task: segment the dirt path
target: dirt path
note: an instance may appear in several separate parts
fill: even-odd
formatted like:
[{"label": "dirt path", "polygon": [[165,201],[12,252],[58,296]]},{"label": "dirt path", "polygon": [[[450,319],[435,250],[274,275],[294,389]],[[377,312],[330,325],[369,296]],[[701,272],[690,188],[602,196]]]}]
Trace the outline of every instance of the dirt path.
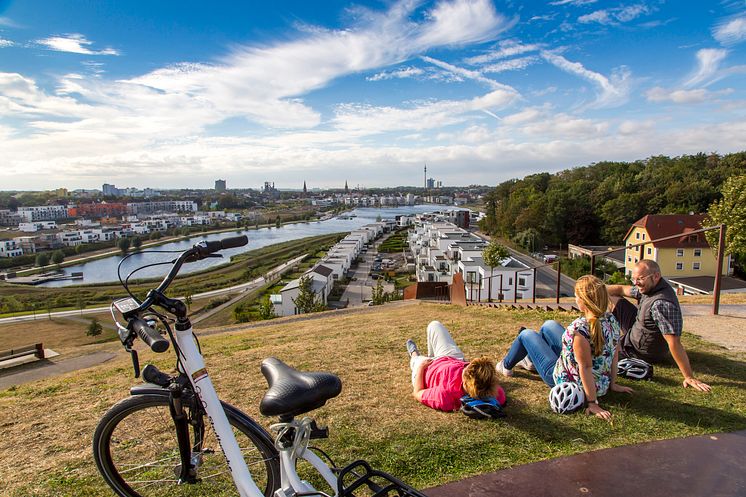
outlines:
[{"label": "dirt path", "polygon": [[712,306],[705,304],[684,304],[682,308],[684,319],[684,330],[695,334],[709,341],[725,347],[730,350],[746,352],[746,305],[741,304],[721,305],[719,315],[711,315]]}]

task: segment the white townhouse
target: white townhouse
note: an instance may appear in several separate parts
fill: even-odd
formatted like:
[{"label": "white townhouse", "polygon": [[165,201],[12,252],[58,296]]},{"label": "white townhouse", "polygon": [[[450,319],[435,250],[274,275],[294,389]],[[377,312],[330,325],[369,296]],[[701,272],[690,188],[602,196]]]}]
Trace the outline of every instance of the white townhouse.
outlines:
[{"label": "white townhouse", "polygon": [[19,243],[16,242],[16,240],[2,240],[0,243],[0,257],[14,257],[18,256],[23,255],[23,250]]},{"label": "white townhouse", "polygon": [[18,228],[20,232],[32,233],[44,230],[48,230],[59,229],[55,221],[36,221],[34,222],[26,222],[20,223]]},{"label": "white townhouse", "polygon": [[[299,311],[293,299],[297,299],[300,292],[300,278],[291,281],[280,290],[279,299],[274,295],[270,297],[270,301],[274,304],[276,316],[287,316],[299,314]],[[309,272],[304,275],[311,277],[311,289],[325,305],[328,292],[327,288],[328,286],[327,278],[317,273]]]},{"label": "white townhouse", "polygon": [[83,243],[83,239],[79,231],[64,231],[57,234],[57,238],[61,241],[63,245],[70,247],[74,247]]},{"label": "white townhouse", "polygon": [[32,222],[53,220],[67,218],[68,216],[68,208],[63,205],[45,205],[41,206],[19,207],[17,212],[23,220],[30,223]]},{"label": "white townhouse", "polygon": [[452,283],[454,273],[461,273],[466,285],[467,299],[486,301],[491,296],[493,300],[512,300],[515,295],[518,299],[532,297],[534,285],[533,271],[527,266],[519,261],[509,257],[504,260],[493,271],[483,260],[482,251],[487,246],[487,242],[450,222],[444,221],[438,216],[419,217],[408,239],[409,246],[416,262],[415,266],[418,281],[443,282]]}]

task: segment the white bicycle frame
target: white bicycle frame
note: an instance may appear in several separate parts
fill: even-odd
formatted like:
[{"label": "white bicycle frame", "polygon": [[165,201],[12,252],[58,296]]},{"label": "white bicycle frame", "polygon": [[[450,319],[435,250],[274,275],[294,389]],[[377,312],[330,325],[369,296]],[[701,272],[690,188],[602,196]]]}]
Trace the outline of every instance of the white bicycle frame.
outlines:
[{"label": "white bicycle frame", "polygon": [[[181,363],[195,391],[201,400],[225,457],[235,484],[241,497],[263,497],[263,493],[256,485],[247,466],[240,448],[206,369],[203,358],[196,344],[190,327],[186,330],[175,330],[174,335],[179,349],[183,355]],[[334,490],[334,497],[337,497],[337,479],[328,466],[314,453],[307,448],[310,433],[309,418],[305,418],[299,422],[283,423],[272,426],[279,431],[289,426],[296,430],[292,446],[278,449],[280,453],[281,488],[275,492],[275,497],[292,497],[301,492],[317,492],[309,483],[300,479],[296,471],[296,462],[299,457],[308,461]]]}]

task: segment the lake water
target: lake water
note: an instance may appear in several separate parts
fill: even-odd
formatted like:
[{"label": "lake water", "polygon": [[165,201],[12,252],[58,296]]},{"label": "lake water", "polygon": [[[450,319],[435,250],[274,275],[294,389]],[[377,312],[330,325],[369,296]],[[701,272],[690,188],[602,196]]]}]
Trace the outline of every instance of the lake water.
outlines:
[{"label": "lake water", "polygon": [[[228,262],[231,256],[270,245],[306,237],[341,232],[348,232],[375,221],[379,215],[383,219],[393,219],[398,215],[404,215],[434,211],[447,206],[427,205],[417,205],[382,209],[376,208],[358,208],[349,213],[357,216],[350,219],[334,219],[290,224],[277,228],[266,228],[235,231],[208,235],[196,235],[189,239],[165,244],[151,249],[160,251],[169,250],[182,252],[201,240],[211,241],[246,234],[249,241],[246,246],[220,251],[224,258],[210,258],[184,265],[179,273],[182,274],[201,270]],[[65,273],[82,272],[84,276],[83,280],[65,280],[48,282],[37,286],[54,287],[117,281],[117,267],[123,257],[117,255],[81,264],[64,268]],[[172,260],[179,254],[150,253],[146,250],[141,253],[136,253],[128,258],[122,265],[121,272],[123,279],[133,270],[143,265]],[[148,278],[164,276],[170,268],[170,264],[146,268],[136,273],[132,278]]]}]

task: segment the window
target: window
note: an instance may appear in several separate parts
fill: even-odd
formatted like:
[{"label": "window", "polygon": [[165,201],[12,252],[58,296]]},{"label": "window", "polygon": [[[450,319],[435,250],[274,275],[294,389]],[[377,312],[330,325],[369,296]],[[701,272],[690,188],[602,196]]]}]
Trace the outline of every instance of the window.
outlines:
[{"label": "window", "polygon": [[683,257],[684,255],[684,249],[680,249],[682,248],[678,249],[677,248],[676,255],[678,257]]},{"label": "window", "polygon": [[700,257],[701,255],[701,249],[694,249],[694,256],[696,257]]},{"label": "window", "polygon": [[634,260],[635,263],[638,263],[639,261],[640,260],[636,257]]},{"label": "window", "polygon": [[646,236],[644,232],[642,235],[642,240],[645,240],[646,238]]},{"label": "window", "polygon": [[513,279],[514,278],[510,277],[508,279],[508,285],[512,285],[513,283]]},{"label": "window", "polygon": [[676,270],[683,270],[683,263],[679,262],[677,263],[676,264]]},{"label": "window", "polygon": [[520,286],[524,286],[526,285],[526,281],[525,277],[519,277],[518,282],[518,283]]},{"label": "window", "polygon": [[635,249],[636,252],[639,252],[640,251],[640,247],[638,246],[636,246]]},{"label": "window", "polygon": [[652,255],[652,248],[648,247],[647,249],[647,253],[648,255]]},{"label": "window", "polygon": [[632,262],[632,257],[630,256],[628,256],[628,262]]},{"label": "window", "polygon": [[640,238],[640,233],[638,232],[636,232],[636,239],[639,240]]},{"label": "window", "polygon": [[700,262],[694,262],[692,268],[694,270],[700,270]]}]

